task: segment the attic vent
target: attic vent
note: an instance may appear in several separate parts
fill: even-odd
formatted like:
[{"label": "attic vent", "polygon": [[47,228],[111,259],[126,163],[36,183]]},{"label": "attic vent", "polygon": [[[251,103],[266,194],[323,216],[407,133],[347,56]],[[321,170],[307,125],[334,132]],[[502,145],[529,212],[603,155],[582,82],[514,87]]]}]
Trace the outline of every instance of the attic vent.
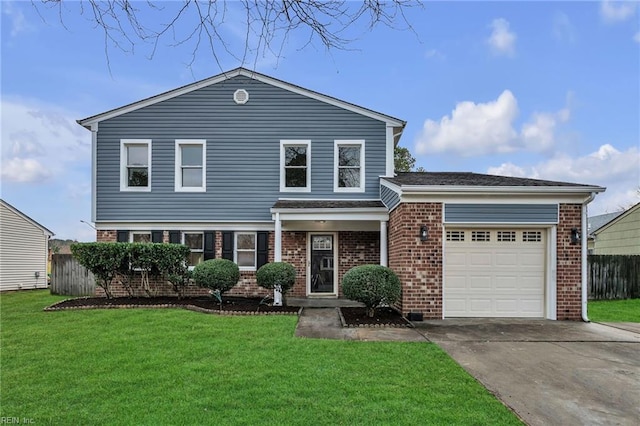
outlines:
[{"label": "attic vent", "polygon": [[249,99],[249,95],[247,91],[243,89],[239,89],[234,92],[233,98],[234,100],[237,104],[243,104],[247,103]]}]

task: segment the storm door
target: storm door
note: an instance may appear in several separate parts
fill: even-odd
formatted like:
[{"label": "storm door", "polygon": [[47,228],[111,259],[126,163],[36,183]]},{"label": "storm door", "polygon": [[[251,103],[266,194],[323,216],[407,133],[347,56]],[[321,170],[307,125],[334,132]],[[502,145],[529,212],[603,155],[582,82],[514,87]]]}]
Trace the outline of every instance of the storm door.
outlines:
[{"label": "storm door", "polygon": [[332,295],[337,293],[336,290],[335,257],[335,241],[334,234],[310,234],[309,251],[310,258],[309,265],[310,270],[308,275],[309,279],[309,294],[314,295]]}]

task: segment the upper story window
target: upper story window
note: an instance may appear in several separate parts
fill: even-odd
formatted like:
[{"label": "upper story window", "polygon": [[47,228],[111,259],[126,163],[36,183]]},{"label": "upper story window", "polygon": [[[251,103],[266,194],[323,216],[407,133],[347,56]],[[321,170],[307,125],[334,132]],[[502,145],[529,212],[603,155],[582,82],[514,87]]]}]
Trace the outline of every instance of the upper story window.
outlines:
[{"label": "upper story window", "polygon": [[235,241],[234,248],[235,246],[234,260],[240,270],[256,270],[256,232],[235,232]]},{"label": "upper story window", "polygon": [[145,139],[125,139],[121,141],[120,154],[120,165],[121,169],[120,188],[121,191],[151,191],[151,140]]},{"label": "upper story window", "polygon": [[280,192],[310,192],[311,188],[310,169],[311,164],[310,151],[310,140],[281,140],[280,181]]},{"label": "upper story window", "polygon": [[190,192],[202,192],[206,191],[206,140],[176,140],[175,167],[175,191]]},{"label": "upper story window", "polygon": [[204,237],[203,233],[183,233],[183,244],[188,247],[191,251],[189,257],[189,266],[195,266],[200,263],[204,261]]},{"label": "upper story window", "polygon": [[334,192],[364,192],[365,160],[364,152],[365,148],[365,140],[336,140],[334,150]]}]

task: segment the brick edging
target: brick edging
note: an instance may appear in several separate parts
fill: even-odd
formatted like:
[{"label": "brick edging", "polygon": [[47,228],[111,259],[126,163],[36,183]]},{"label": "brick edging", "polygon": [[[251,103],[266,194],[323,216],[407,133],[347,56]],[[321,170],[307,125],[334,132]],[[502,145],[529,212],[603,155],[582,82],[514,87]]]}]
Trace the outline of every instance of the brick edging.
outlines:
[{"label": "brick edging", "polygon": [[405,323],[404,325],[390,324],[365,324],[353,325],[347,324],[346,320],[345,320],[340,307],[337,307],[337,309],[340,319],[341,324],[343,328],[406,328],[414,328],[414,325],[404,317],[401,314],[397,309],[391,308],[398,312]]},{"label": "brick edging", "polygon": [[48,312],[72,310],[115,309],[183,309],[208,314],[216,314],[222,316],[256,316],[279,315],[295,315],[300,316],[304,307],[300,307],[298,311],[294,312],[279,312],[255,311],[223,311],[212,309],[203,308],[198,306],[192,305],[165,304],[151,305],[138,305],[134,304],[122,305],[93,305],[81,306],[59,307],[57,305],[70,300],[77,300],[77,298],[72,299],[66,299],[44,308],[43,311]]}]

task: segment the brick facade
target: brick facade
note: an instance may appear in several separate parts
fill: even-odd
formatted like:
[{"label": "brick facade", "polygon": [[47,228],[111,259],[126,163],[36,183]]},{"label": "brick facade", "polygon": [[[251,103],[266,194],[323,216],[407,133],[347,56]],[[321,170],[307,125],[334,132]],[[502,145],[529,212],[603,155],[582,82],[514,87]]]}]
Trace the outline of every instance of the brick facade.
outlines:
[{"label": "brick facade", "polygon": [[559,223],[557,230],[557,320],[581,320],[581,290],[582,286],[581,249],[581,244],[571,244],[571,231],[573,227],[581,231],[582,209],[582,204],[560,204],[559,215]]},{"label": "brick facade", "polygon": [[[338,279],[340,283],[345,273],[354,266],[379,263],[380,241],[378,232],[348,232],[338,232]],[[291,232],[283,231],[282,236],[282,260],[293,264],[297,272],[296,282],[293,289],[289,291],[288,296],[295,297],[306,297],[307,249],[307,232]],[[272,293],[256,285],[256,271],[241,271],[239,283],[226,294],[241,296],[258,296],[262,297]],[[151,284],[156,296],[174,296],[175,293],[169,283],[158,280]],[[114,229],[105,231],[97,231],[97,241],[102,242],[115,242],[117,233]],[[218,231],[215,234],[215,253],[216,259],[222,257],[222,232]],[[126,290],[119,282],[114,281],[112,288],[113,296],[129,296]],[[207,295],[209,290],[194,287],[189,287],[184,295],[191,296]],[[274,260],[274,232],[269,232],[269,262]],[[135,296],[146,296],[139,279],[134,284]],[[168,231],[164,231],[163,242],[169,241]],[[104,296],[103,289],[97,288],[96,295]],[[340,297],[342,286],[338,285]]]},{"label": "brick facade", "polygon": [[[403,203],[390,213],[389,228],[389,267],[394,270],[399,277],[403,286],[402,297],[399,307],[404,315],[410,312],[422,312],[425,319],[442,319],[442,278],[443,274],[442,251],[442,203]],[[428,229],[428,241],[421,241],[419,234],[421,225],[426,225]]]}]

